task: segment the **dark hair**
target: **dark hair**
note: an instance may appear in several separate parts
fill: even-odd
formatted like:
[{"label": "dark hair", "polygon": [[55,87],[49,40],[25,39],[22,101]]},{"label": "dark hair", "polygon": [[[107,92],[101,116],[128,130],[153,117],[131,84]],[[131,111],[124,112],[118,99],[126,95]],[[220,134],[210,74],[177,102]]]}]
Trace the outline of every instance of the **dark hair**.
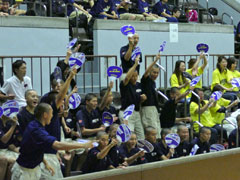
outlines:
[{"label": "dark hair", "polygon": [[191,58],[188,62],[188,68],[191,69],[196,62],[198,60],[194,58]]},{"label": "dark hair", "polygon": [[178,13],[176,12],[181,10],[178,8],[178,7],[174,7],[172,10],[172,14],[174,13]]},{"label": "dark hair", "polygon": [[175,87],[171,87],[170,92],[171,93],[175,93],[180,90],[178,89],[180,88]]},{"label": "dark hair", "polygon": [[210,130],[211,131],[209,127],[201,127],[199,131],[199,134],[204,133],[208,130]]},{"label": "dark hair", "polygon": [[163,138],[163,136],[169,134],[170,131],[171,133],[171,129],[169,128],[163,128],[161,131],[161,138]]},{"label": "dark hair", "polygon": [[180,77],[182,74],[183,84],[186,82],[186,78],[184,77],[182,72],[180,72],[180,64],[183,63],[185,64],[185,62],[181,60],[178,60],[175,64],[175,68],[173,73],[175,73],[177,77],[179,84],[179,85],[183,85],[181,84],[180,83]]},{"label": "dark hair", "polygon": [[49,104],[45,103],[41,103],[37,105],[34,111],[34,115],[38,121],[40,121],[44,112],[49,112],[49,111],[51,107]]},{"label": "dark hair", "polygon": [[217,91],[221,91],[221,93],[224,89],[218,84],[216,85],[215,85],[212,91],[213,92]]},{"label": "dark hair", "polygon": [[51,105],[55,100],[58,93],[59,92],[52,90],[54,91],[50,91],[47,95],[48,96],[43,96],[40,101],[42,103],[46,103]]},{"label": "dark hair", "polygon": [[[198,100],[199,101],[197,96],[194,96],[196,95],[192,93],[192,94],[191,98],[190,103],[192,102],[196,102],[194,103],[198,104]],[[195,92],[197,95],[200,91],[204,91],[203,90],[199,88],[195,88],[193,92]],[[202,104],[203,107],[205,104],[205,102],[203,101],[199,102]]]},{"label": "dark hair", "polygon": [[145,135],[149,135],[151,131],[155,130],[157,129],[151,126],[149,126],[145,128],[144,131]]},{"label": "dark hair", "polygon": [[22,64],[26,64],[27,63],[23,60],[16,60],[12,65],[12,70],[14,74],[15,75],[16,75],[16,71],[15,70],[20,68],[22,65]]},{"label": "dark hair", "polygon": [[64,81],[62,80],[58,80],[54,79],[51,81],[51,85],[52,89],[56,89],[54,88],[59,84],[57,83],[64,84]]},{"label": "dark hair", "polygon": [[100,96],[101,98],[104,97],[105,93],[106,95],[107,89],[108,88],[105,88],[100,91]]},{"label": "dark hair", "polygon": [[33,89],[28,89],[25,93],[25,99],[26,99],[30,92],[34,91],[35,92],[37,91]]},{"label": "dark hair", "polygon": [[88,93],[85,97],[85,101],[90,101],[94,98],[97,98],[97,95],[93,93]]},{"label": "dark hair", "polygon": [[219,56],[218,58],[217,67],[220,73],[222,73],[221,67],[220,66],[220,62],[221,64],[222,60],[225,60],[223,59],[227,60],[225,56]]},{"label": "dark hair", "polygon": [[232,64],[234,64],[238,61],[233,57],[231,57],[227,59],[227,67],[230,71]]}]

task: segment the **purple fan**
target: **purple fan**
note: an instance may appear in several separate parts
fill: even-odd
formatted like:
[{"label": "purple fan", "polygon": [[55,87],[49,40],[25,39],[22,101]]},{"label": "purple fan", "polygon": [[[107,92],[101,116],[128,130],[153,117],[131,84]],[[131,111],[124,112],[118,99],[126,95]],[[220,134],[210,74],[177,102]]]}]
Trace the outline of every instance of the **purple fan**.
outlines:
[{"label": "purple fan", "polygon": [[222,96],[222,92],[220,91],[215,91],[215,93],[214,91],[210,97],[211,98],[212,98],[216,101],[220,99]]},{"label": "purple fan", "polygon": [[3,110],[1,106],[0,108],[0,116],[1,118],[3,114]]},{"label": "purple fan", "polygon": [[6,102],[2,105],[3,113],[3,115],[11,118],[15,116],[16,116],[19,111],[19,106],[17,102],[18,101],[12,100],[10,100]]},{"label": "purple fan", "polygon": [[191,150],[190,154],[188,155],[193,156],[198,152],[196,151],[200,148],[199,147],[196,143]]},{"label": "purple fan", "polygon": [[138,148],[142,149],[146,152],[144,153],[151,153],[154,149],[153,145],[149,142],[146,140],[138,140],[137,144]]},{"label": "purple fan", "polygon": [[81,102],[81,98],[79,94],[78,93],[74,93],[74,95],[73,93],[69,99],[69,108],[71,109],[75,109],[79,106]]},{"label": "purple fan", "polygon": [[233,78],[231,82],[232,86],[235,87],[240,87],[240,78]]},{"label": "purple fan", "polygon": [[180,141],[180,138],[178,134],[172,133],[171,134],[167,134],[165,138],[165,141],[169,148],[175,148],[179,145]]},{"label": "purple fan", "polygon": [[58,80],[62,80],[62,72],[60,67],[56,66],[54,70],[54,73],[53,74],[55,79]]},{"label": "purple fan", "polygon": [[203,52],[207,53],[209,49],[209,46],[207,44],[201,43],[197,45],[196,48],[198,52]]},{"label": "purple fan", "polygon": [[127,36],[127,35],[131,34],[135,34],[135,28],[133,26],[129,25],[124,25],[126,26],[121,27],[121,29],[120,29],[123,35]]},{"label": "purple fan", "polygon": [[107,112],[103,112],[102,119],[102,121],[105,127],[106,127],[110,126],[113,122],[113,117],[111,113]]},{"label": "purple fan", "polygon": [[166,44],[166,41],[163,41],[163,42],[160,46],[159,52],[163,52]]},{"label": "purple fan", "polygon": [[132,114],[135,108],[135,105],[133,104],[129,106],[125,109],[125,110],[123,114],[123,118],[127,120]]},{"label": "purple fan", "polygon": [[117,136],[117,140],[120,142],[126,142],[130,139],[131,135],[131,132],[128,126],[124,124],[122,124],[118,127],[116,135]]},{"label": "purple fan", "polygon": [[201,77],[200,76],[196,76],[198,77],[193,78],[190,84],[191,87],[193,87],[200,81]]},{"label": "purple fan", "polygon": [[121,77],[123,71],[121,70],[123,69],[117,66],[110,66],[107,70],[108,77],[112,77],[119,78]]},{"label": "purple fan", "polygon": [[69,59],[69,64],[71,68],[74,66],[78,69],[79,68],[84,64],[85,60],[85,54],[83,53],[76,53],[72,54],[72,55]]},{"label": "purple fan", "polygon": [[77,38],[75,38],[69,42],[67,46],[67,49],[71,49],[76,43],[77,42]]},{"label": "purple fan", "polygon": [[141,54],[141,49],[138,47],[136,47],[132,53],[131,57],[132,61],[135,61],[136,57]]},{"label": "purple fan", "polygon": [[212,152],[221,151],[225,149],[223,145],[219,144],[212,144],[210,147],[210,152]]}]

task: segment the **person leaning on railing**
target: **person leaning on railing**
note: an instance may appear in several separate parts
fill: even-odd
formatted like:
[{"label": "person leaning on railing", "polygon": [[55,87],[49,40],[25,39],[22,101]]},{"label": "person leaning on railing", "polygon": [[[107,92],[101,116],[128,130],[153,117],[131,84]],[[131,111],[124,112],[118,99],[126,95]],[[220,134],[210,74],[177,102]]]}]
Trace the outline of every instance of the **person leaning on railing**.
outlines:
[{"label": "person leaning on railing", "polygon": [[223,98],[228,99],[232,101],[236,100],[237,98],[236,94],[233,90],[233,87],[230,87],[229,84],[231,81],[233,77],[229,70],[227,68],[227,61],[226,57],[222,56],[220,56],[218,57],[217,68],[213,71],[212,75],[212,79],[211,90],[213,90],[214,86],[219,85],[224,89],[224,91]]}]

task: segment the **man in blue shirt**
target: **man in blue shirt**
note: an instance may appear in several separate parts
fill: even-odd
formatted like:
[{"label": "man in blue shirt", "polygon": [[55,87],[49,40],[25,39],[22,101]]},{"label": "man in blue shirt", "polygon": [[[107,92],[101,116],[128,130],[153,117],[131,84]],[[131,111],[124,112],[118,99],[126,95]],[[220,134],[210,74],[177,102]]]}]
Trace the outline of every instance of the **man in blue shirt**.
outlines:
[{"label": "man in blue shirt", "polygon": [[17,160],[12,169],[12,179],[33,179],[35,180],[40,179],[41,175],[40,163],[44,161],[45,167],[54,175],[55,170],[50,167],[47,162],[43,160],[43,156],[47,149],[52,148],[56,150],[69,150],[74,149],[91,147],[92,145],[91,143],[83,144],[76,143],[74,144],[60,142],[54,137],[48,134],[44,127],[50,123],[53,115],[53,111],[52,107],[48,104],[44,103],[41,103],[35,108],[34,113],[36,119],[30,122],[25,131],[23,137],[20,149],[20,154]]},{"label": "man in blue shirt", "polygon": [[90,13],[93,17],[101,19],[118,19],[118,17],[115,11],[116,11],[114,4],[112,0],[98,0],[97,3],[96,2],[92,8],[91,7]]}]

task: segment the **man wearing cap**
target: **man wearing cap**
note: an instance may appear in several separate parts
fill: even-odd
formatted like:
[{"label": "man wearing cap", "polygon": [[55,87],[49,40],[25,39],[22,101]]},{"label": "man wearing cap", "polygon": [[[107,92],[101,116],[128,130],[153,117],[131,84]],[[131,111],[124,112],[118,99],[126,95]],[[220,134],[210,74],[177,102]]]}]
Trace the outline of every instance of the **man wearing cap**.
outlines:
[{"label": "man wearing cap", "polygon": [[[122,63],[123,73],[127,73],[130,68],[135,64],[135,61],[131,59],[132,53],[137,46],[137,45],[139,41],[139,36],[136,32],[135,34],[130,34],[128,35],[128,39],[129,43],[125,46],[121,47],[120,51],[121,63]],[[137,65],[136,69],[139,75],[140,65]],[[142,53],[140,53],[140,61],[138,62],[142,62]]]},{"label": "man wearing cap", "polygon": [[30,78],[26,76],[26,62],[22,60],[16,60],[12,65],[12,70],[14,75],[11,78],[7,79],[0,91],[0,99],[8,100],[15,99],[18,103],[20,107],[26,106],[25,92],[29,89],[32,89],[31,79]]}]

